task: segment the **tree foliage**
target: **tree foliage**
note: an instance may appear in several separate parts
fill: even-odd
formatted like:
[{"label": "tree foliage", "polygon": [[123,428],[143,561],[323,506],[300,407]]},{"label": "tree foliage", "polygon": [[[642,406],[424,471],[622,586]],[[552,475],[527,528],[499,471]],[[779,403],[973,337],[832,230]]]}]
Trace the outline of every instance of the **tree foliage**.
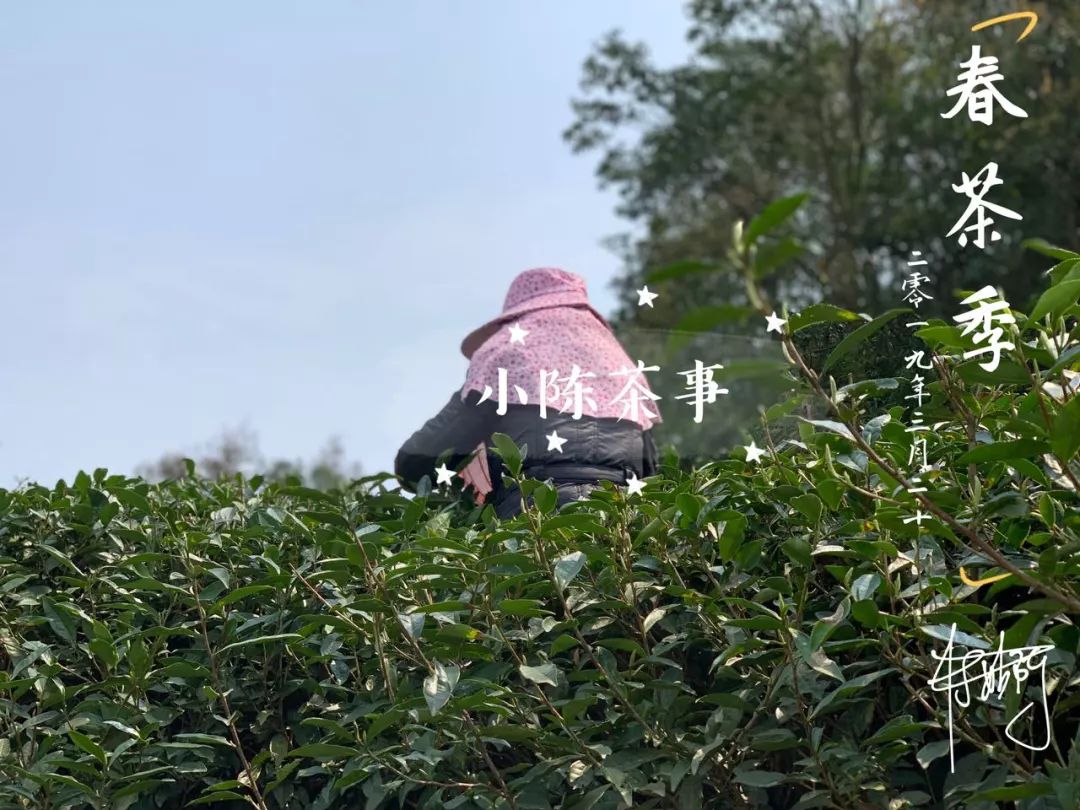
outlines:
[{"label": "tree foliage", "polygon": [[166,453],[153,462],[141,464],[136,471],[139,476],[155,481],[180,478],[195,474],[214,479],[239,473],[250,475],[257,473],[269,480],[284,482],[291,479],[308,484],[318,489],[329,489],[343,484],[361,475],[359,463],[346,463],[344,447],[338,437],[331,437],[313,460],[309,463],[281,458],[273,460],[266,459],[259,450],[257,436],[245,427],[228,428],[204,451],[198,454],[198,460],[176,452]]},{"label": "tree foliage", "polygon": [[[599,151],[598,177],[621,193],[621,213],[646,227],[639,242],[624,241],[626,319],[665,326],[701,300],[722,304],[745,304],[739,285],[723,274],[685,278],[662,289],[669,309],[641,316],[628,294],[651,271],[682,260],[722,265],[731,227],[782,195],[808,191],[812,200],[792,222],[792,234],[804,248],[785,277],[770,281],[795,308],[821,299],[854,310],[880,311],[890,306],[909,251],[921,250],[928,259],[935,298],[927,307],[940,313],[954,301],[954,290],[1000,283],[1010,300],[1023,305],[1038,288],[1038,259],[1021,251],[1023,236],[1041,236],[1066,248],[1080,249],[1080,118],[1080,61],[1075,44],[1080,31],[1080,4],[1034,3],[1041,17],[1036,32],[1018,44],[1016,24],[971,33],[973,23],[1017,8],[1003,0],[978,4],[897,0],[694,0],[689,2],[691,61],[665,70],[651,64],[645,47],[611,33],[585,62],[575,121],[565,136],[576,151]],[[1002,227],[1003,239],[985,252],[965,250],[944,236],[963,211],[963,201],[951,189],[964,172],[975,174],[989,161],[997,161],[1004,184],[994,191],[994,200],[1024,215],[1024,222]],[[1000,60],[1001,92],[1028,112],[1026,120],[999,114],[991,128],[958,118],[942,119],[954,100],[945,98],[974,43]]]}]

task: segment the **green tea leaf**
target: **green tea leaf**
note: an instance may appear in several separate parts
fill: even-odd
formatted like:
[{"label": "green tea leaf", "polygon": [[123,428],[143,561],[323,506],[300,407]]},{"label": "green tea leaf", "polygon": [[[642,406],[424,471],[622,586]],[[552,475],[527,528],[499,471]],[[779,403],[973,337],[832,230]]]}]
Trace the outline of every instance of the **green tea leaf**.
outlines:
[{"label": "green tea leaf", "polygon": [[785,775],[779,772],[763,770],[753,770],[751,771],[741,771],[736,773],[732,780],[737,783],[753,787],[763,788],[774,787],[783,784],[785,780]]},{"label": "green tea leaf", "polygon": [[520,477],[522,468],[524,453],[508,435],[496,432],[492,436],[495,451],[500,457],[513,477]]},{"label": "green tea leaf", "polygon": [[1055,454],[1067,464],[1080,449],[1080,396],[1074,395],[1061,409],[1054,418],[1050,444]]},{"label": "green tea leaf", "polygon": [[846,425],[832,420],[816,420],[799,417],[805,423],[819,427],[848,439],[855,441],[854,436]]},{"label": "green tea leaf", "polygon": [[1074,258],[1080,258],[1080,255],[1068,250],[1054,246],[1042,238],[1029,238],[1021,242],[1022,247],[1048,257],[1063,260]]},{"label": "green tea leaf", "polygon": [[457,666],[445,665],[445,666],[436,661],[434,665],[435,671],[427,676],[424,681],[423,688],[424,696],[430,712],[434,715],[450,700],[460,677],[460,670]]},{"label": "green tea leaf", "polygon": [[587,556],[583,553],[579,551],[565,555],[558,560],[554,567],[554,575],[557,587],[563,591],[578,575],[587,561]]},{"label": "green tea leaf", "polygon": [[807,518],[811,525],[816,525],[820,519],[823,508],[822,500],[813,494],[808,493],[803,495],[797,496],[791,499],[791,505],[799,512]]},{"label": "green tea leaf", "polygon": [[898,316],[911,312],[909,308],[896,308],[886,312],[860,327],[845,337],[828,355],[822,368],[822,375],[830,369],[841,359],[879,331]]},{"label": "green tea leaf", "polygon": [[292,641],[303,640],[305,636],[295,633],[282,633],[278,634],[268,635],[239,641],[231,643],[219,649],[217,654],[222,654],[229,651],[249,646],[276,643],[286,643]]},{"label": "green tea leaf", "polygon": [[872,573],[859,576],[852,585],[851,590],[852,599],[857,600],[871,599],[883,581],[881,576],[875,573]]},{"label": "green tea leaf", "polygon": [[929,743],[925,745],[917,752],[916,757],[919,764],[925,769],[935,760],[949,753],[950,745],[949,740],[942,740]]},{"label": "green tea leaf", "polygon": [[335,744],[323,743],[314,743],[301,746],[290,751],[286,754],[286,758],[308,758],[323,761],[332,761],[361,756],[361,750],[354,748]]},{"label": "green tea leaf", "polygon": [[785,221],[790,218],[809,197],[805,192],[776,200],[771,203],[755,217],[750,222],[743,234],[744,245],[752,245],[762,236],[774,230]]},{"label": "green tea leaf", "polygon": [[54,633],[64,641],[70,644],[74,644],[76,639],[76,625],[73,617],[68,609],[55,603],[48,596],[42,596],[40,601],[43,613]]},{"label": "green tea leaf", "polygon": [[1013,459],[1028,458],[1040,455],[1048,450],[1047,442],[1027,438],[1017,440],[984,444],[978,446],[959,456],[955,461],[959,465],[992,461],[1005,461]]},{"label": "green tea leaf", "polygon": [[1029,781],[1024,783],[988,789],[975,793],[971,798],[972,802],[984,801],[1009,802],[1049,795],[1054,792],[1050,783]]},{"label": "green tea leaf", "polygon": [[1046,315],[1060,315],[1069,307],[1075,304],[1080,297],[1080,279],[1071,279],[1052,286],[1041,295],[1029,316],[1029,320],[1038,321]]},{"label": "green tea leaf", "polygon": [[537,667],[525,665],[520,666],[519,670],[522,676],[528,680],[537,683],[546,683],[554,686],[558,686],[558,668],[552,663],[547,663]]},{"label": "green tea leaf", "polygon": [[790,316],[788,326],[792,333],[813,325],[821,323],[840,323],[860,320],[860,316],[848,310],[825,303],[821,303],[812,305],[801,311]]},{"label": "green tea leaf", "polygon": [[68,735],[76,746],[93,757],[104,767],[107,763],[107,756],[103,748],[86,735],[73,729],[68,729]]}]

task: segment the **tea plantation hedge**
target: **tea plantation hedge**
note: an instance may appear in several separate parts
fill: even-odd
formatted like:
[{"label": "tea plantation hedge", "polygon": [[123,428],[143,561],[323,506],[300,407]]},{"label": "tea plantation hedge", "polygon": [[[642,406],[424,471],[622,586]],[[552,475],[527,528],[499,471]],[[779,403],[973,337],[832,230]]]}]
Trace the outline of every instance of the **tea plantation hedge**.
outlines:
[{"label": "tea plantation hedge", "polygon": [[[606,484],[593,498],[556,510],[552,487],[522,478],[521,451],[500,438],[499,453],[534,502],[522,516],[501,523],[445,489],[406,499],[386,475],[327,492],[246,477],[209,482],[192,475],[159,485],[98,470],[55,485],[0,490],[0,808],[399,808],[822,808],[991,807],[1068,810],[1079,807],[1080,520],[1076,456],[1080,446],[1080,396],[1076,396],[1078,259],[1065,258],[1030,318],[1018,313],[1015,348],[992,376],[959,357],[966,341],[952,326],[935,321],[919,332],[937,357],[925,405],[932,464],[918,493],[909,477],[912,437],[903,405],[880,413],[866,406],[896,379],[832,388],[784,338],[793,366],[791,397],[763,414],[760,462],[736,456],[683,472],[672,458],[637,497]],[[946,695],[927,686],[953,625],[959,647],[1051,645],[1045,693],[1036,678],[955,709],[955,771],[949,765]],[[1033,752],[1006,738],[1005,725],[1045,696],[1051,717],[1049,748]],[[1039,740],[1039,712],[1029,711],[1013,724],[1014,737]],[[811,399],[832,408],[828,419],[798,417]],[[791,320],[795,330],[831,316],[821,309]],[[774,443],[772,429],[797,424],[793,438]],[[973,576],[1008,574],[990,585],[965,584]],[[920,510],[930,517],[921,525],[904,520]]]},{"label": "tea plantation hedge", "polygon": [[[0,804],[6,807],[178,807],[211,802],[230,807],[832,807],[981,806],[972,795],[1038,796],[1036,807],[1073,807],[1080,785],[1075,682],[1076,613],[1012,581],[976,593],[957,581],[947,539],[907,531],[897,509],[838,482],[846,474],[873,491],[875,474],[833,433],[807,435],[807,450],[757,469],[738,459],[651,480],[639,504],[612,490],[553,514],[553,492],[540,486],[534,511],[501,527],[435,495],[408,501],[371,480],[334,494],[245,480],[212,483],[194,478],[158,485],[99,472],[50,489],[36,486],[0,495],[3,679],[0,683]],[[934,638],[955,621],[963,632],[989,637],[1002,628],[1011,647],[1039,639],[1053,643],[1055,749],[1043,757],[1018,752],[1000,739],[1002,708],[971,709],[958,720],[957,774],[948,775],[941,707],[926,687]],[[1063,587],[1075,583],[1076,493],[1026,479],[991,460],[981,521],[996,522],[1003,547],[1040,562],[1038,575]],[[888,423],[877,443],[904,442]]]}]

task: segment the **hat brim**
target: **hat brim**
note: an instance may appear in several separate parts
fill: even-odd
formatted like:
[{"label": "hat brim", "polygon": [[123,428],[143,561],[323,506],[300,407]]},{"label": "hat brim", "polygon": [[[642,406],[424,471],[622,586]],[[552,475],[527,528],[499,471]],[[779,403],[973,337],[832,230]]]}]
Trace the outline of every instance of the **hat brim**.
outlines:
[{"label": "hat brim", "polygon": [[491,337],[499,331],[505,324],[526,313],[543,309],[566,307],[586,309],[594,314],[607,329],[611,330],[611,326],[603,316],[589,304],[585,302],[566,303],[562,302],[543,302],[539,301],[525,303],[501,314],[495,318],[469,333],[462,342],[461,347],[462,354],[468,359]]}]

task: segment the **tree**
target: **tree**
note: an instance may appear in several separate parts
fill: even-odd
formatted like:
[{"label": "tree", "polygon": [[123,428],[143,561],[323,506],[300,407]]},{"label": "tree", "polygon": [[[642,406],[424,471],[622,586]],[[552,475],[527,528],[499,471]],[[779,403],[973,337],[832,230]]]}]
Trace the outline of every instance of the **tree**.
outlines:
[{"label": "tree", "polygon": [[[631,294],[650,271],[682,259],[721,265],[733,222],[748,219],[773,199],[805,190],[811,198],[792,222],[792,234],[806,250],[790,258],[790,270],[770,283],[794,307],[824,299],[848,308],[882,310],[900,301],[899,280],[911,250],[923,251],[934,300],[925,307],[936,315],[953,311],[956,290],[1000,283],[1012,303],[1023,306],[1040,286],[1041,259],[1022,250],[1024,236],[1039,236],[1066,248],[1080,248],[1080,116],[1080,58],[1074,45],[1080,30],[1080,4],[1031,4],[1041,15],[1036,32],[1017,44],[1018,24],[971,33],[971,24],[1016,8],[1006,3],[915,2],[910,0],[693,0],[688,6],[693,59],[670,70],[652,66],[645,47],[611,33],[584,63],[582,97],[572,102],[577,119],[564,135],[576,152],[599,151],[598,178],[620,192],[620,214],[646,228],[641,240],[623,239],[622,320],[642,324]],[[1005,181],[992,199],[1023,214],[1024,221],[1001,228],[1003,238],[985,251],[962,247],[944,236],[963,211],[963,201],[951,189],[965,171],[972,175],[993,159]],[[975,42],[1000,60],[1003,93],[1030,113],[1026,120],[1000,115],[992,127],[942,115],[952,103],[945,95]],[[715,273],[688,277],[664,290],[671,306],[663,315],[669,327],[696,302],[745,303],[744,295],[731,279]],[[662,313],[651,312],[645,325],[655,325]]]},{"label": "tree", "polygon": [[[283,459],[267,460],[260,454],[256,433],[244,427],[227,428],[200,455],[199,461],[193,462],[196,473],[208,479],[218,479],[224,476],[261,474],[266,480],[282,482],[291,477],[298,479],[315,488],[325,490],[340,486],[362,475],[359,463],[346,461],[344,449],[338,437],[331,437],[310,464],[306,466],[302,461]],[[154,481],[176,480],[188,476],[189,457],[179,453],[172,452],[165,454],[155,461],[140,465],[136,471],[139,476]]]}]

